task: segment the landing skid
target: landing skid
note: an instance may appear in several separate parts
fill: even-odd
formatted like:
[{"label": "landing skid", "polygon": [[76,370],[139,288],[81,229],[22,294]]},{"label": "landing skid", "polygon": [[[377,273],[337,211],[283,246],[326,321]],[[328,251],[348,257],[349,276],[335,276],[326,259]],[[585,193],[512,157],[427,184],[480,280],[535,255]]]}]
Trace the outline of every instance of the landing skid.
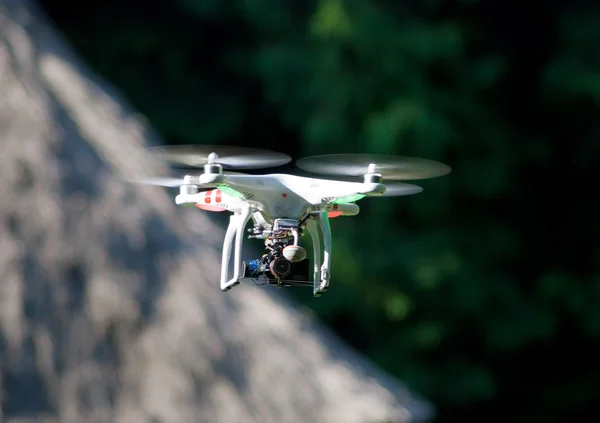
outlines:
[{"label": "landing skid", "polygon": [[313,287],[313,281],[287,280],[270,279],[265,275],[255,277],[244,277],[239,280],[242,282],[248,282],[253,283],[257,285],[271,285],[279,287],[290,286],[304,286]]}]

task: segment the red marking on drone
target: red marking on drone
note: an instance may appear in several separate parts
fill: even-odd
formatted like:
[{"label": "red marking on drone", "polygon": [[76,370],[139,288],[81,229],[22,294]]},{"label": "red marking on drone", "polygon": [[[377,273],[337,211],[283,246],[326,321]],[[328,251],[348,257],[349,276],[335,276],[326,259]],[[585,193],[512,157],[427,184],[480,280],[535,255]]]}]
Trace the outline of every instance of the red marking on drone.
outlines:
[{"label": "red marking on drone", "polygon": [[282,197],[285,198],[286,198],[288,194],[286,193],[282,193]]},{"label": "red marking on drone", "polygon": [[[218,205],[221,200],[221,194],[220,190],[210,190],[205,192],[203,202],[204,204],[197,203],[196,206],[198,208],[206,211],[217,212],[222,212],[227,209]],[[211,204],[213,199],[213,194],[215,197],[215,201],[216,205],[204,205],[207,204]]]}]

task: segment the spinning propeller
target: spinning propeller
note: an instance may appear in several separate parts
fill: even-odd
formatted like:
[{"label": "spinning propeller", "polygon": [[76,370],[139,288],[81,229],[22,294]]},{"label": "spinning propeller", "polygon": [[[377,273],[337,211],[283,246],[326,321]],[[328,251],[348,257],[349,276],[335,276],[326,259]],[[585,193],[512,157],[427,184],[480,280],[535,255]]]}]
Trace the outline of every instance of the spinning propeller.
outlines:
[{"label": "spinning propeller", "polygon": [[[151,148],[147,150],[150,154],[173,165],[189,168],[202,168],[208,165],[220,166],[224,169],[257,169],[275,167],[285,165],[291,161],[291,157],[285,154],[261,149],[247,147],[216,145],[178,145],[174,146],[164,146]],[[141,178],[133,181],[142,184],[169,187],[178,187],[184,184],[184,176],[190,172],[180,171],[174,176]],[[243,175],[244,173],[229,171],[224,171],[223,175]]]},{"label": "spinning propeller", "polygon": [[256,169],[276,167],[289,163],[292,159],[286,154],[260,149],[248,147],[213,145],[179,145],[177,146],[165,146],[150,148],[149,152],[175,165],[197,168],[201,168],[205,165],[210,164],[219,164],[225,169]]},{"label": "spinning propeller", "polygon": [[[377,154],[330,154],[309,157],[301,159],[296,162],[297,167],[307,172],[323,175],[323,179],[354,181],[359,177],[364,177],[364,182],[378,182],[386,184],[386,193],[377,196],[392,197],[410,195],[424,191],[420,186],[398,181],[425,179],[437,177],[450,173],[451,168],[445,164],[422,158]],[[178,145],[149,148],[148,152],[172,165],[189,168],[202,168],[206,171],[212,171],[216,168],[224,169],[218,171],[226,175],[239,175],[244,174],[230,170],[258,169],[282,166],[292,161],[291,157],[282,153],[250,147],[215,145]],[[181,171],[174,176],[142,178],[134,182],[165,187],[178,187],[183,185],[185,172]]]},{"label": "spinning propeller", "polygon": [[[175,176],[153,177],[137,179],[133,182],[148,185],[167,187],[175,188],[185,184],[184,176],[190,172],[181,172],[181,176]],[[222,173],[225,175],[242,175],[245,173],[228,171]]]},{"label": "spinning propeller", "polygon": [[298,160],[295,164],[302,169],[314,173],[339,176],[362,176],[366,173],[377,173],[387,180],[409,180],[426,179],[445,175],[451,171],[450,166],[431,160],[411,157],[376,154],[333,154],[308,157]]},{"label": "spinning propeller", "polygon": [[444,164],[426,159],[412,157],[376,154],[332,154],[326,155],[313,156],[301,159],[296,162],[297,167],[308,172],[340,177],[365,177],[365,181],[369,180],[383,182],[383,179],[394,182],[385,182],[386,192],[380,196],[391,197],[415,194],[420,192],[424,189],[417,185],[400,182],[396,182],[400,180],[412,180],[434,178],[450,173],[451,168]]}]

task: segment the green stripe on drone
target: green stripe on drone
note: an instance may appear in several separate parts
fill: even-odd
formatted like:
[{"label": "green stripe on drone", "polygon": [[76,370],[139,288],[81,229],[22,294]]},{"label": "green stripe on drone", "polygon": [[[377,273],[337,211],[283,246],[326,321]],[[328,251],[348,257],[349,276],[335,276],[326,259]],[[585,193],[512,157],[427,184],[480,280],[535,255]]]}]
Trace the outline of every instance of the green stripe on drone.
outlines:
[{"label": "green stripe on drone", "polygon": [[336,199],[331,203],[336,204],[342,204],[351,203],[359,200],[365,197],[365,195],[361,194],[357,194],[353,195],[342,197]]},{"label": "green stripe on drone", "polygon": [[224,185],[217,185],[217,188],[227,195],[237,198],[243,199],[246,197],[242,193],[228,186]]}]

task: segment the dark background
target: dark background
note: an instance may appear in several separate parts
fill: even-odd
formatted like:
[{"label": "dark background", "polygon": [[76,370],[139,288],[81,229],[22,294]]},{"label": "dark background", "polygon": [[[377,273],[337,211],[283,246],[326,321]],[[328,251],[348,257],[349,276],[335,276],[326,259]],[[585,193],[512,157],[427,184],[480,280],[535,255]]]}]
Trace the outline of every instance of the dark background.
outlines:
[{"label": "dark background", "polygon": [[546,2],[538,7],[515,1],[268,0],[82,1],[40,2],[80,55],[101,75],[116,86],[170,144],[235,144],[274,149],[297,157],[334,152],[369,152],[420,156],[451,164],[453,174],[420,183],[426,191],[413,197],[362,200],[359,216],[332,220],[334,243],[332,289],[316,301],[305,289],[293,293],[348,342],[438,406],[436,423],[479,421],[494,423],[588,421],[600,398],[599,344],[600,326],[600,259],[596,165],[599,153],[600,57],[600,8],[593,2]]}]

